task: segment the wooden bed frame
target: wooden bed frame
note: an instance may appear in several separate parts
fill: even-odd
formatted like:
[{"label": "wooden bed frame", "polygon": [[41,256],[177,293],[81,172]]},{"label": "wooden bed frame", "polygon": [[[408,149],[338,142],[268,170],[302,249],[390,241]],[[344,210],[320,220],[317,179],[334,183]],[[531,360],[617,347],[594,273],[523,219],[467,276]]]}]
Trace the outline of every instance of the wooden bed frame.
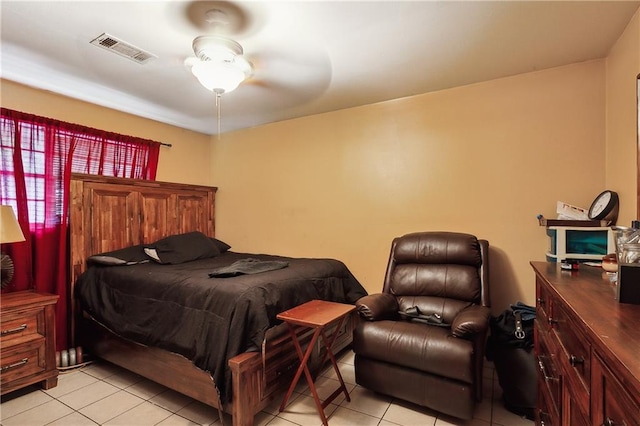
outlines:
[{"label": "wooden bed frame", "polygon": [[[85,270],[85,261],[91,255],[143,243],[149,243],[170,235],[192,231],[200,231],[210,236],[215,236],[215,187],[169,183],[74,174],[71,184],[70,226],[71,292],[73,296],[75,280]],[[299,364],[293,343],[283,327],[278,326],[269,331],[260,352],[246,352],[229,359],[229,366],[232,372],[231,402],[222,405],[211,376],[183,356],[161,349],[142,345],[119,337],[80,312],[73,297],[70,303],[72,346],[81,345],[88,354],[101,358],[232,415],[233,425],[252,426],[254,415],[282,396]],[[351,344],[353,329],[358,318],[352,315],[340,330],[332,329],[330,333],[339,333],[334,348],[335,352]],[[326,350],[318,343],[309,365],[317,372]],[[299,339],[307,344],[311,337],[311,330],[298,329]]]}]

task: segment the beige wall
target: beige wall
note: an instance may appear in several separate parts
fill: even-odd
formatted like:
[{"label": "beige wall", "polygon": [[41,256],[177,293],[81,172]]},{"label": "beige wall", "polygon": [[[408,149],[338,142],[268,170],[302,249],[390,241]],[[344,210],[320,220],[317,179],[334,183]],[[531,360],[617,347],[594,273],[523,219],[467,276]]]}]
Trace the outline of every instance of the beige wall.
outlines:
[{"label": "beige wall", "polygon": [[209,136],[157,122],[44,91],[38,90],[6,80],[0,80],[1,103],[2,107],[118,133],[140,137],[172,144],[172,148],[162,147],[158,166],[157,179],[161,181],[211,185],[211,144]]},{"label": "beige wall", "polygon": [[426,230],[447,230],[473,233],[491,243],[494,310],[501,310],[516,300],[534,303],[533,273],[527,262],[543,259],[548,243],[544,228],[538,225],[536,214],[554,217],[556,200],[587,207],[605,184],[605,62],[595,61],[361,107],[277,123],[224,135],[220,141],[214,140],[213,181],[219,188],[217,210],[217,234],[237,250],[317,257],[334,257],[344,261],[370,293],[380,290],[392,238],[405,233]]},{"label": "beige wall", "polygon": [[606,130],[606,187],[619,193],[620,201],[620,211],[618,225],[630,226],[631,220],[638,218],[637,201],[637,148],[638,144],[637,125],[636,80],[640,70],[640,9],[635,15],[625,31],[611,51],[606,62],[606,120],[607,125]]},{"label": "beige wall", "polygon": [[453,230],[473,233],[491,243],[494,312],[519,299],[533,304],[534,290],[529,260],[543,260],[549,239],[534,217],[539,213],[554,218],[557,199],[586,207],[605,186],[619,192],[622,200],[621,222],[635,217],[635,203],[626,201],[635,195],[635,89],[630,81],[639,71],[640,22],[637,14],[606,60],[578,64],[377,104],[283,122],[223,135],[222,140],[1,80],[2,106],[84,125],[171,143],[174,147],[161,149],[158,180],[219,186],[217,213],[218,236],[233,245],[235,250],[276,253],[297,256],[333,257],[343,260],[371,293],[380,290],[392,237],[419,230]]}]

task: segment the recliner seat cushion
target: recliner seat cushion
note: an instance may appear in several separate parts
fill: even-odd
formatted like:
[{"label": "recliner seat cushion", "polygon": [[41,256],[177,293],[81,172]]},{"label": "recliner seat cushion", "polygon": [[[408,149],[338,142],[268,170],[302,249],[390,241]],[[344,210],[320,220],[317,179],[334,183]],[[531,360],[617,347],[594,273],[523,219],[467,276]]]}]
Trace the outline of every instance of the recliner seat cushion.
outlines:
[{"label": "recliner seat cushion", "polygon": [[405,321],[385,321],[367,322],[363,321],[354,332],[353,348],[355,353],[360,356],[414,369],[471,384],[473,380],[472,368],[473,347],[470,341],[453,337],[449,328],[432,326],[424,324]]}]

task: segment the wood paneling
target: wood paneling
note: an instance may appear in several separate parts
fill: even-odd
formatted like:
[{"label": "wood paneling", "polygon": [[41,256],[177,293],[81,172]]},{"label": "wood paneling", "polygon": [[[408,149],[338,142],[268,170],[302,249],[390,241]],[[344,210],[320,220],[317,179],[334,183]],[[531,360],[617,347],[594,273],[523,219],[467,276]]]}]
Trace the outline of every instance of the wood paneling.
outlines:
[{"label": "wood paneling", "polygon": [[193,231],[199,231],[211,237],[215,236],[215,194],[218,188],[203,186],[74,174],[72,178],[70,215],[71,229],[71,283],[75,283],[76,278],[84,269],[86,260],[89,256],[138,244],[149,244],[167,236]]}]

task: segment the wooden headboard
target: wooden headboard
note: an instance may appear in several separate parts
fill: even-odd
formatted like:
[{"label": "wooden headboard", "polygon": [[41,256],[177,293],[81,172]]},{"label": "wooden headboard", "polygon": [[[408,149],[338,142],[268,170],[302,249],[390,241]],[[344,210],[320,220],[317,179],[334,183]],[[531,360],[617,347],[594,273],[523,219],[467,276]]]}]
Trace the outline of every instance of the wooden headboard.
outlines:
[{"label": "wooden headboard", "polygon": [[[89,256],[138,244],[151,243],[167,236],[193,231],[199,231],[211,237],[215,236],[215,201],[216,187],[108,177],[91,175],[73,174],[71,179],[70,196],[70,271],[71,295],[74,295],[74,286],[77,278],[85,269],[85,262]],[[74,313],[74,300],[71,296],[71,308]]]}]

